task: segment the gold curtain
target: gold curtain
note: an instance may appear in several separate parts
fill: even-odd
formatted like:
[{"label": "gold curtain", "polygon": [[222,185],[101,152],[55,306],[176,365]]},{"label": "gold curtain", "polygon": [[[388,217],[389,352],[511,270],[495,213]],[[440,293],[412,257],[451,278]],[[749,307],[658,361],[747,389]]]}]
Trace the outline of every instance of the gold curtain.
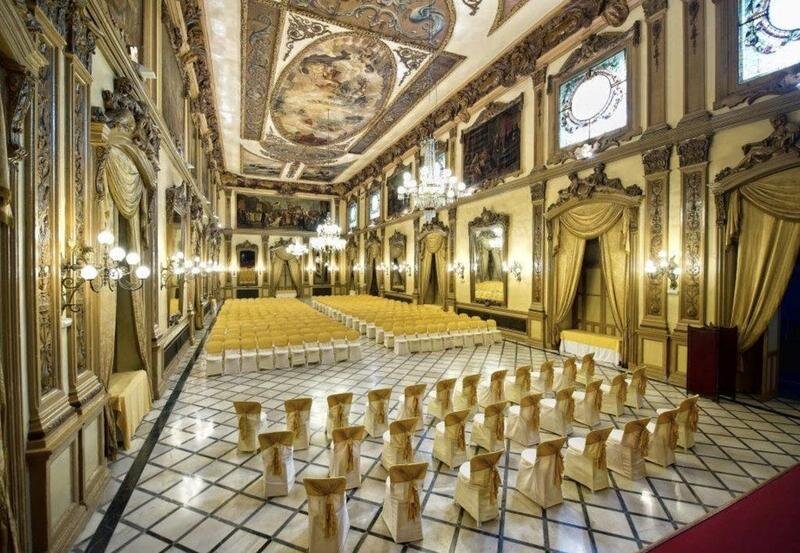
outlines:
[{"label": "gold curtain", "polygon": [[564,232],[560,237],[555,262],[554,278],[555,282],[553,314],[553,341],[557,342],[560,338],[560,333],[571,314],[572,306],[580,278],[585,246],[585,240],[569,232]]},{"label": "gold curtain", "polygon": [[599,236],[599,242],[601,254],[601,269],[605,283],[612,314],[615,324],[624,337],[628,337],[627,294],[629,267],[627,236],[626,228],[628,224],[627,217],[621,217],[607,232]]},{"label": "gold curtain", "polygon": [[296,291],[298,297],[302,296],[302,270],[299,259],[293,255],[287,252],[285,248],[281,247],[272,250],[271,283],[271,295],[275,295],[281,276],[285,270],[287,271]]},{"label": "gold curtain", "polygon": [[[146,285],[141,288],[131,292],[135,330],[136,334],[139,354],[143,369],[151,376],[149,359],[150,337],[147,327],[145,313],[145,291]],[[128,228],[128,251],[137,251],[144,260],[145,256],[143,254],[143,242],[141,236],[138,209],[132,218],[127,218]]]},{"label": "gold curtain", "polygon": [[426,297],[427,290],[430,280],[433,258],[436,262],[438,291],[435,302],[440,304],[444,302],[445,290],[447,279],[446,248],[447,236],[443,234],[432,232],[420,241],[420,285],[419,296],[421,299]]},{"label": "gold curtain", "polygon": [[738,327],[740,352],[749,349],[764,332],[780,305],[794,267],[800,244],[800,170],[793,170],[768,177],[760,181],[746,185],[731,193],[729,205],[727,236],[729,245],[738,235],[737,269],[730,323]]},{"label": "gold curtain", "polygon": [[[5,430],[7,422],[5,414],[6,406],[6,398],[4,368],[0,358],[0,550],[15,553],[19,551],[19,545],[15,518],[12,511],[9,493],[9,484],[8,465],[6,459]],[[0,94],[0,224],[10,225],[12,221],[10,202],[11,193],[10,184],[10,174],[8,160],[6,139],[8,135],[6,133],[3,96]]]}]

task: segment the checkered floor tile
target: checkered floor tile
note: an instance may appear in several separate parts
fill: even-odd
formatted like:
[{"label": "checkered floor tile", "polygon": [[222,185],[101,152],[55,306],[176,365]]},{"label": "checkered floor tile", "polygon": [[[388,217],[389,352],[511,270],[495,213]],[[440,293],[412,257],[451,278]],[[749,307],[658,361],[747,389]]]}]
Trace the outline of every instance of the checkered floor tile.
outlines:
[{"label": "checkered floor tile", "polygon": [[[326,395],[343,391],[354,392],[353,423],[362,421],[367,390],[378,387],[393,387],[392,417],[405,385],[423,382],[432,385],[439,379],[529,364],[537,367],[548,358],[558,367],[562,359],[556,354],[508,341],[496,345],[396,357],[391,351],[365,340],[362,361],[209,378],[205,378],[202,358],[194,365],[109,543],[107,551],[143,552],[175,550],[208,552],[303,551],[307,545],[307,502],[301,479],[306,476],[327,476],[328,456],[324,434]],[[500,469],[503,481],[500,518],[480,525],[453,503],[456,473],[432,458],[433,420],[426,416],[426,427],[414,440],[418,459],[431,461],[422,496],[424,541],[403,546],[394,544],[380,515],[386,471],[380,465],[381,441],[371,438],[362,445],[362,487],[347,493],[350,521],[349,550],[369,552],[394,551],[512,551],[613,552],[636,551],[726,503],[800,460],[800,421],[779,414],[800,415],[800,403],[783,400],[762,403],[748,397],[750,405],[702,400],[697,446],[687,452],[678,451],[676,465],[664,469],[648,462],[646,479],[634,482],[611,473],[612,487],[595,494],[567,479],[563,481],[564,504],[543,510],[513,489],[522,448],[509,442]],[[284,426],[283,400],[302,395],[313,396],[311,449],[294,454],[298,481],[289,496],[265,500],[261,496],[261,459],[255,454],[246,455],[236,452],[237,430],[233,400],[257,400],[263,404],[262,429],[280,429]],[[101,505],[72,550],[83,551],[166,402],[159,400],[138,430],[134,446],[110,465],[112,476]],[[651,382],[648,387],[646,408],[617,417],[602,415],[603,422],[620,428],[630,419],[655,415],[656,408],[676,406],[685,394],[673,385]],[[597,367],[607,381],[615,375],[615,368]],[[585,435],[587,430],[577,425],[574,435]]]}]

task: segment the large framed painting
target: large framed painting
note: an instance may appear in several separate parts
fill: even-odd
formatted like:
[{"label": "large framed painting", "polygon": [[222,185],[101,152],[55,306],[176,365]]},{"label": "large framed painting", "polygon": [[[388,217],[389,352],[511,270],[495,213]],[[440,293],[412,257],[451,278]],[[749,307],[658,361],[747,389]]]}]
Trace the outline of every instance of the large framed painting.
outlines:
[{"label": "large framed painting", "polygon": [[377,186],[368,194],[368,210],[369,222],[372,223],[378,222],[381,218],[381,186]]},{"label": "large framed painting", "polygon": [[162,48],[162,111],[169,131],[176,145],[181,152],[185,152],[184,148],[185,132],[185,110],[184,83],[177,59],[167,39],[168,33],[166,26],[162,24],[162,31],[165,37],[164,48]]},{"label": "large framed painting", "polygon": [[357,200],[353,200],[348,203],[347,211],[348,231],[356,230],[358,226],[358,204]]},{"label": "large framed painting", "polygon": [[404,174],[410,171],[410,167],[399,165],[392,175],[387,180],[387,208],[388,218],[392,218],[400,216],[407,212],[410,208],[410,200],[407,196],[404,198],[400,198],[398,191],[399,186],[403,184],[404,178]]},{"label": "large framed painting", "polygon": [[480,115],[472,128],[462,134],[464,169],[464,181],[467,186],[484,187],[508,175],[519,171],[521,154],[520,126],[523,95],[508,103],[497,102],[490,104]]},{"label": "large framed painting", "polygon": [[144,13],[142,0],[107,0],[106,5],[111,19],[114,25],[120,33],[126,46],[129,50],[129,54],[140,63],[144,60],[142,51],[143,43],[143,35]]},{"label": "large framed painting", "polygon": [[248,229],[276,229],[296,231],[315,231],[317,226],[322,223],[331,212],[331,200],[321,200],[278,196],[252,195],[237,193],[237,224],[239,228]]}]

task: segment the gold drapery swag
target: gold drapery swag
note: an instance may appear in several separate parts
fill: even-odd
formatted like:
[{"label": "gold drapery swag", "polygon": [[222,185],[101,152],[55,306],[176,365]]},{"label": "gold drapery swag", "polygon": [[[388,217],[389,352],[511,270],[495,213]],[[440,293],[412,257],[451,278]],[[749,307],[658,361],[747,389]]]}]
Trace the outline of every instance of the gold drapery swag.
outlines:
[{"label": "gold drapery swag", "polygon": [[302,270],[299,259],[287,251],[285,247],[280,247],[271,250],[271,295],[275,295],[280,280],[285,269],[288,273],[298,297],[302,296]]},{"label": "gold drapery swag", "polygon": [[738,327],[740,352],[753,346],[766,329],[779,307],[793,271],[800,245],[800,168],[782,172],[742,186],[730,192],[726,226],[726,245],[730,246],[738,239],[737,264],[731,318],[728,324]]},{"label": "gold drapery swag", "polygon": [[447,235],[436,232],[432,232],[420,240],[420,270],[419,274],[420,282],[420,288],[419,295],[423,302],[427,295],[433,262],[434,258],[436,263],[436,272],[438,287],[438,293],[433,303],[439,304],[443,304],[446,296],[447,276]]}]

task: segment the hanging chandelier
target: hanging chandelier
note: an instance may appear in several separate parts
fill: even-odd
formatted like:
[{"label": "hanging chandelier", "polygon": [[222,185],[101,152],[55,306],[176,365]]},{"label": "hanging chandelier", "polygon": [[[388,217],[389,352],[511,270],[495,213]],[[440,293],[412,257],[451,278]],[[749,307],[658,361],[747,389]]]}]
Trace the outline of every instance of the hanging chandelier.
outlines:
[{"label": "hanging chandelier", "polygon": [[310,238],[309,243],[312,250],[316,251],[327,252],[340,251],[344,249],[346,245],[346,240],[341,237],[341,228],[333,222],[330,213],[324,222],[317,226],[317,236]]},{"label": "hanging chandelier", "polygon": [[304,244],[297,242],[292,242],[286,247],[286,251],[291,255],[297,257],[301,257],[308,253],[308,248]]}]

